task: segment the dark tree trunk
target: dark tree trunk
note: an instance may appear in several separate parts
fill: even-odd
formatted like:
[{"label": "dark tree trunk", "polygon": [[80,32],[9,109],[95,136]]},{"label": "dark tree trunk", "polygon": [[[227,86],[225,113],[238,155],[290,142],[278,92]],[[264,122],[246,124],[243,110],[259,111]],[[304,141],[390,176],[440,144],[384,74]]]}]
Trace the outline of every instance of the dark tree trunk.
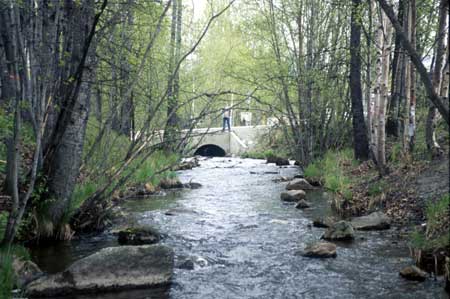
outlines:
[{"label": "dark tree trunk", "polygon": [[360,10],[361,6],[361,0],[352,0],[351,34],[350,41],[350,86],[352,107],[353,123],[354,148],[355,158],[359,160],[367,160],[369,157],[369,148],[367,134],[363,110],[363,104],[361,82],[361,65],[360,48],[361,26]]},{"label": "dark tree trunk", "polygon": [[[66,236],[60,234],[62,225],[68,222],[67,218],[71,202],[72,194],[76,184],[82,159],[82,154],[86,127],[89,114],[90,100],[90,84],[93,80],[95,66],[93,60],[94,47],[89,48],[93,34],[92,27],[94,16],[94,1],[90,0],[80,5],[66,2],[65,11],[69,20],[68,25],[71,31],[67,33],[71,39],[67,44],[71,52],[70,65],[65,80],[58,92],[61,99],[61,108],[51,135],[49,146],[45,152],[44,169],[47,176],[48,196],[56,201],[49,207],[49,214],[54,227],[51,238],[65,238]],[[74,77],[76,80],[67,80]],[[87,70],[83,72],[85,65]],[[85,22],[80,22],[81,18]]]},{"label": "dark tree trunk", "polygon": [[[401,77],[401,73],[404,72],[404,68],[403,63],[404,55],[401,43],[400,37],[395,33],[395,48],[394,52],[392,65],[391,92],[391,98],[389,106],[387,123],[386,126],[386,132],[387,136],[393,136],[397,138],[400,136],[401,126],[400,116],[401,98],[400,87]],[[398,19],[400,24],[403,25],[404,23],[404,14],[405,16],[404,4],[405,0],[400,0],[399,3]]]}]

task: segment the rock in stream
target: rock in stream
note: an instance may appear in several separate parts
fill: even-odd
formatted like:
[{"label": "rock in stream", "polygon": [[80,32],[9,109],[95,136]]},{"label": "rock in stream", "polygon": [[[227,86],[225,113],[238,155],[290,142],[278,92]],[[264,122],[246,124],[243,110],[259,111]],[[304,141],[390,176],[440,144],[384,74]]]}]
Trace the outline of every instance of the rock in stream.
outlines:
[{"label": "rock in stream", "polygon": [[42,277],[30,283],[26,289],[26,295],[33,297],[37,296],[40,297],[61,296],[69,294],[94,293],[125,290],[141,288],[150,288],[164,286],[170,284],[173,276],[174,258],[174,253],[172,249],[166,246],[160,245],[147,245],[143,246],[126,246],[105,248],[89,256],[77,261],[64,271],[59,273]]}]

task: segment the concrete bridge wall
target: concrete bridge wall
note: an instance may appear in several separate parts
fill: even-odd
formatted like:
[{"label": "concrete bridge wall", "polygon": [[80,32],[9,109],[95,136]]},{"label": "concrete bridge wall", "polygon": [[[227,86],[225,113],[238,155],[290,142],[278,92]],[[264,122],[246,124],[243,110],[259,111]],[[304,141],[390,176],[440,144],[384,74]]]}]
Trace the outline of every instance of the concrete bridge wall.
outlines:
[{"label": "concrete bridge wall", "polygon": [[215,145],[221,148],[228,154],[233,154],[237,155],[255,149],[261,137],[270,130],[270,126],[244,126],[242,127],[233,127],[231,132],[226,131],[222,132],[221,128],[197,129],[193,130],[194,136],[190,138],[189,146],[193,149],[190,154],[194,153],[196,149],[206,145]]}]

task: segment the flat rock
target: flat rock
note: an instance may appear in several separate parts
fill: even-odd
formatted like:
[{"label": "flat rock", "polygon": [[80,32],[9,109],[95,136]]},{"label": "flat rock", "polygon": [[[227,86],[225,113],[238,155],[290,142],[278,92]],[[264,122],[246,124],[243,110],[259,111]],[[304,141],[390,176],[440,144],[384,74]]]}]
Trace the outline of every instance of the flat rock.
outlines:
[{"label": "flat rock", "polygon": [[282,201],[293,202],[297,202],[302,199],[305,199],[306,195],[306,193],[302,190],[288,190],[290,191],[282,192],[280,196],[280,197]]},{"label": "flat rock", "polygon": [[64,271],[59,273],[41,277],[29,284],[26,289],[26,295],[32,297],[45,297],[71,295],[83,293],[99,293],[103,292],[127,290],[141,288],[151,288],[169,285],[172,281],[174,262],[174,254],[172,249],[166,246],[158,245],[145,245],[143,246],[126,246],[105,248],[96,253],[77,261]]},{"label": "flat rock", "polygon": [[406,279],[416,281],[423,281],[426,279],[427,275],[428,274],[424,271],[415,266],[408,266],[404,268],[399,272],[400,276],[401,276]]},{"label": "flat rock", "polygon": [[302,178],[297,178],[299,179],[295,179],[289,182],[286,187],[287,190],[313,190],[315,189],[309,182]]},{"label": "flat rock", "polygon": [[305,209],[310,207],[310,204],[303,199],[302,199],[296,204],[295,208],[300,209]]},{"label": "flat rock", "polygon": [[391,220],[390,219],[387,215],[381,212],[374,212],[370,214],[365,216],[357,217],[353,218],[351,221],[352,226],[356,229],[359,230],[382,230],[389,229]]},{"label": "flat rock", "polygon": [[161,240],[161,236],[159,232],[155,229],[150,227],[131,227],[118,232],[118,243],[121,245],[147,245],[156,243]]},{"label": "flat rock", "polygon": [[298,254],[306,257],[317,258],[333,258],[337,256],[336,251],[336,245],[332,243],[328,242],[317,242],[319,243],[311,244],[305,247],[304,251],[298,253]]},{"label": "flat rock", "polygon": [[344,241],[353,240],[354,238],[354,230],[352,226],[349,222],[345,221],[339,221],[330,226],[326,231],[322,237],[322,239],[329,240]]}]

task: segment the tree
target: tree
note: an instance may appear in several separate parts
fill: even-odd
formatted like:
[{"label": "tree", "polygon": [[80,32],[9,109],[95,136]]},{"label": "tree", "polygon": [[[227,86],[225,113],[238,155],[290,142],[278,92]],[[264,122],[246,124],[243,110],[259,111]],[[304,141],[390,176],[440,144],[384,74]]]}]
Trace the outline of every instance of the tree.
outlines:
[{"label": "tree", "polygon": [[361,160],[367,160],[369,157],[369,149],[363,109],[363,104],[361,82],[361,58],[360,54],[361,20],[361,0],[352,0],[351,32],[350,43],[350,84],[352,104],[354,147],[355,158]]},{"label": "tree", "polygon": [[[443,82],[443,70],[445,57],[446,47],[445,45],[446,35],[448,31],[447,27],[448,1],[441,0],[439,6],[439,22],[436,34],[436,47],[434,61],[434,68],[432,74],[432,87],[435,94],[440,95],[441,85]],[[436,106],[432,105],[429,107],[426,125],[426,144],[428,149],[432,154],[432,156],[439,155],[441,150],[440,146],[436,140],[435,132],[437,112]]]},{"label": "tree", "polygon": [[[90,47],[94,37],[96,26],[107,4],[107,0],[103,0],[99,11],[95,13],[94,1],[86,1],[82,3],[59,2],[55,5],[32,5],[24,2],[23,7],[16,3],[0,3],[2,26],[1,34],[10,74],[8,84],[15,87],[13,92],[15,107],[15,126],[7,162],[11,171],[8,175],[10,193],[13,199],[13,206],[9,216],[3,243],[9,243],[13,240],[30,198],[33,192],[39,170],[43,171],[43,188],[48,190],[46,195],[53,199],[49,210],[54,226],[49,230],[50,235],[61,235],[58,226],[63,216],[61,208],[68,205],[78,176],[89,106],[89,83],[83,82],[85,65],[90,61]],[[20,181],[18,177],[19,159],[21,152],[19,141],[21,130],[21,113],[26,101],[30,101],[28,107],[32,120],[36,142],[28,182]],[[20,186],[25,186],[25,192],[19,192]],[[25,18],[29,22],[21,23]]]},{"label": "tree", "polygon": [[428,97],[431,102],[437,109],[441,114],[448,125],[450,124],[449,106],[445,104],[443,100],[434,90],[430,79],[428,73],[419,56],[412,45],[410,41],[402,29],[402,27],[395,16],[394,12],[391,6],[387,4],[386,0],[377,0],[380,5],[390,20],[396,31],[404,47],[411,59],[411,60],[420,76],[421,80],[424,85]]}]

